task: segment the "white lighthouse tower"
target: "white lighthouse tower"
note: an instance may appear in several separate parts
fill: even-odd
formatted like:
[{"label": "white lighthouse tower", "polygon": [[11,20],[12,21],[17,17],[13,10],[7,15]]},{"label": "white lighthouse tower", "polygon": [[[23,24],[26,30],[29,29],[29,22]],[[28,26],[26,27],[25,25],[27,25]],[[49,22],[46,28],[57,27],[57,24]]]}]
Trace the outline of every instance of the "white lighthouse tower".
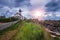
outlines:
[{"label": "white lighthouse tower", "polygon": [[21,13],[22,12],[20,8],[18,13],[17,11],[17,13],[13,16],[19,19],[22,19],[23,21],[24,18]]}]

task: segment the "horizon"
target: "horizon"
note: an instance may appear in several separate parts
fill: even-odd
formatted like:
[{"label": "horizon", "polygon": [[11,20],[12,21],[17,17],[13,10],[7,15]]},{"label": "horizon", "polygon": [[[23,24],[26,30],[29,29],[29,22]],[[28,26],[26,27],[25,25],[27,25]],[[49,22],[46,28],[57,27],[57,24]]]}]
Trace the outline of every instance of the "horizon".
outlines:
[{"label": "horizon", "polygon": [[[0,0],[0,16],[6,15],[6,17],[10,17],[18,12],[19,9],[21,9],[22,10],[22,13],[21,13],[23,16],[27,18],[32,18],[34,16],[32,15],[33,14],[32,11],[36,10],[37,11],[38,8],[39,10],[43,11],[42,13],[40,13],[41,15],[38,15],[39,12],[36,13],[34,12],[34,14],[37,14],[37,15],[35,15],[36,16],[38,15],[39,17],[38,19],[41,19],[41,20],[49,20],[50,19],[50,20],[60,20],[60,12],[59,12],[60,11],[60,6],[59,5],[60,5],[60,0],[37,0],[37,1],[36,0]],[[42,16],[43,14],[44,16]],[[44,12],[46,12],[44,13]],[[41,9],[42,9],[42,10]],[[44,11],[43,10],[44,10]]]}]

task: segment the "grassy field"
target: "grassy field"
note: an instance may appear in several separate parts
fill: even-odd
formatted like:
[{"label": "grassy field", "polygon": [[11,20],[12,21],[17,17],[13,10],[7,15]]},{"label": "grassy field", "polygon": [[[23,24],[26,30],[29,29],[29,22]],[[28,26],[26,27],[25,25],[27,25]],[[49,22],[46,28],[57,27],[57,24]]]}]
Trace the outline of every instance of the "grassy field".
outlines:
[{"label": "grassy field", "polygon": [[[32,23],[25,23],[22,27],[22,28],[18,30],[18,31],[14,37],[14,40],[43,40],[44,38],[43,34],[43,30],[40,29],[39,25]],[[41,38],[40,39],[40,37],[41,37]]]},{"label": "grassy field", "polygon": [[8,28],[1,31],[0,32],[0,40],[10,40],[15,34],[18,30],[18,29],[22,24],[24,22],[20,21],[19,22],[15,24]]},{"label": "grassy field", "polygon": [[13,18],[0,18],[0,22],[9,22],[18,20],[19,19]]},{"label": "grassy field", "polygon": [[19,22],[13,25],[9,28],[6,29],[2,31],[0,31],[0,37],[1,39],[0,40],[60,40],[60,39],[56,37],[54,38],[50,36],[50,35],[41,25],[30,22],[20,21]]}]

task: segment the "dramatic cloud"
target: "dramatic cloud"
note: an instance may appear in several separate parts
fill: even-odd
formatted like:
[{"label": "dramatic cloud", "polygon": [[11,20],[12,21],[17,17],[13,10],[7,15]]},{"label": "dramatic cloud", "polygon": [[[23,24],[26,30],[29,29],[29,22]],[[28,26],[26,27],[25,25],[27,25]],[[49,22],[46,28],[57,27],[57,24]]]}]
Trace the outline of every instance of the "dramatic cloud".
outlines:
[{"label": "dramatic cloud", "polygon": [[0,5],[12,7],[15,6],[15,0],[0,0]]},{"label": "dramatic cloud", "polygon": [[[9,17],[13,15],[20,9],[22,9],[22,10],[24,14],[23,15],[26,16],[30,14],[28,12],[30,9],[29,10],[30,6],[29,0],[0,0],[0,10],[1,8],[0,12],[0,16],[7,15],[5,16]],[[7,11],[8,11],[8,12],[7,13]],[[24,13],[24,12],[25,12],[26,13]],[[27,15],[27,13],[28,13],[28,14]]]},{"label": "dramatic cloud", "polygon": [[[31,12],[33,10],[37,8],[41,9],[40,8],[44,10],[45,14],[43,19],[54,19],[55,21],[56,19],[60,19],[59,17],[60,17],[60,12],[59,11],[60,11],[60,0],[0,0],[0,16],[6,15],[6,17],[11,17],[12,15],[16,14],[16,12],[18,12],[19,9],[22,9],[22,15],[28,18],[32,18],[32,16],[31,15],[32,13]],[[59,13],[58,13],[59,12]]]},{"label": "dramatic cloud", "polygon": [[19,8],[11,8],[7,6],[5,6],[1,8],[0,12],[0,16],[4,16],[5,14],[6,17],[10,17],[12,15],[16,14],[18,12]]},{"label": "dramatic cloud", "polygon": [[34,6],[44,6],[51,0],[30,0],[31,5]]},{"label": "dramatic cloud", "polygon": [[47,11],[52,11],[52,12],[60,10],[60,0],[51,0],[47,5],[46,3]]},{"label": "dramatic cloud", "polygon": [[56,12],[56,16],[59,17],[60,17],[60,12]]},{"label": "dramatic cloud", "polygon": [[[52,17],[53,19],[56,20],[56,19],[60,19],[59,17],[60,17],[60,12],[59,12],[60,11],[60,0],[51,0],[49,3],[46,4],[45,6],[46,7],[46,10],[47,12],[53,12],[51,13],[54,16]],[[50,17],[51,18],[51,17]]]}]

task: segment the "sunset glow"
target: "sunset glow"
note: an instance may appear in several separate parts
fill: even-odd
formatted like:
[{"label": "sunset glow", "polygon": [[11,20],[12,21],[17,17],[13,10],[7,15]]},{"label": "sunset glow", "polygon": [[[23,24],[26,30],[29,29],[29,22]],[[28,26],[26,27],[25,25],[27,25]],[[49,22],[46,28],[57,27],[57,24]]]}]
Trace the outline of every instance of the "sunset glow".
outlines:
[{"label": "sunset glow", "polygon": [[43,10],[41,9],[36,9],[35,11],[34,9],[32,13],[33,15],[32,14],[33,18],[37,18],[35,19],[41,18],[39,19],[43,18],[44,14],[45,14]]}]

